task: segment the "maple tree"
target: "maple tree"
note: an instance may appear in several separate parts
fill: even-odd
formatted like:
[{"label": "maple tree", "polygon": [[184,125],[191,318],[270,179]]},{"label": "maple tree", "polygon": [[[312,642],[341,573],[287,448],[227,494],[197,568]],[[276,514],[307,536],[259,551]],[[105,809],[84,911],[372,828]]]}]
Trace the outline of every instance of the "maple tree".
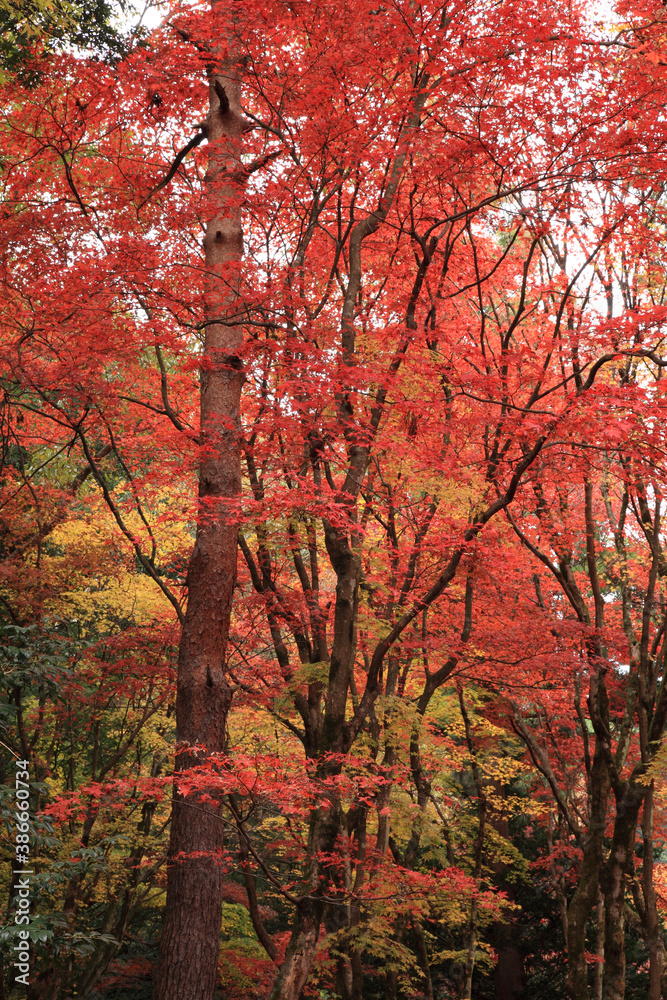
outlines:
[{"label": "maple tree", "polygon": [[[155,675],[132,635],[137,622],[179,623],[174,780],[157,994],[162,999],[214,996],[223,908],[237,882],[255,936],[276,969],[269,995],[296,1000],[319,981],[347,1000],[381,989],[388,999],[415,988],[434,997],[441,965],[454,961],[449,990],[471,998],[480,964],[495,965],[498,996],[518,991],[524,970],[513,936],[511,867],[525,863],[512,842],[510,817],[528,817],[549,839],[543,858],[562,917],[570,997],[588,996],[586,927],[597,914],[595,991],[611,999],[625,995],[626,898],[631,895],[648,952],[650,997],[658,998],[664,965],[660,907],[654,887],[656,777],[665,722],[661,522],[664,126],[661,10],[619,6],[616,29],[597,25],[587,5],[557,4],[522,11],[519,33],[515,4],[243,3],[175,4],[150,36],[113,64],[64,53],[35,52],[31,82],[7,90],[2,130],[3,182],[2,363],[3,367],[2,604],[12,629],[45,628],[76,617],[80,636],[96,644],[72,665],[72,684],[110,686],[106,719],[93,695],[79,708],[77,727],[115,726],[125,710],[113,788],[152,809],[162,786],[126,757],[169,699],[169,656]],[[52,788],[43,809],[88,850],[91,833],[104,840],[108,747],[92,742],[64,787]],[[108,928],[77,988],[87,994],[102,977],[137,907],[144,863],[161,880],[160,846],[133,843],[122,909],[108,896]],[[67,711],[21,681],[14,709],[25,696],[35,763]],[[66,992],[79,974],[46,961],[34,997]],[[71,934],[89,883],[73,873],[61,903]],[[132,614],[114,594],[121,579],[134,594]],[[138,677],[136,690],[123,687],[115,659]],[[507,790],[532,775],[528,804]],[[638,829],[642,840],[641,882],[633,866]]]}]

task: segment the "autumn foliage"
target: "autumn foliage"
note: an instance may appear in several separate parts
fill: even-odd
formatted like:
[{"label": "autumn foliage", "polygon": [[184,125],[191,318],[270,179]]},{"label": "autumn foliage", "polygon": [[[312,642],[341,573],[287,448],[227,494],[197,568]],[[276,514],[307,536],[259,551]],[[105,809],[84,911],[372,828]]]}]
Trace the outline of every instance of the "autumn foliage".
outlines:
[{"label": "autumn foliage", "polygon": [[[0,257],[0,498],[3,782],[11,776],[13,755],[29,759],[38,899],[33,905],[30,1000],[156,995],[160,1000],[224,997],[282,998],[659,998],[664,995],[666,639],[665,462],[666,15],[661,4],[624,3],[600,12],[593,4],[218,1],[165,4],[159,23],[106,57],[33,39],[2,83]],[[0,935],[10,998],[11,918]],[[9,875],[2,884],[8,919],[14,905]]]}]

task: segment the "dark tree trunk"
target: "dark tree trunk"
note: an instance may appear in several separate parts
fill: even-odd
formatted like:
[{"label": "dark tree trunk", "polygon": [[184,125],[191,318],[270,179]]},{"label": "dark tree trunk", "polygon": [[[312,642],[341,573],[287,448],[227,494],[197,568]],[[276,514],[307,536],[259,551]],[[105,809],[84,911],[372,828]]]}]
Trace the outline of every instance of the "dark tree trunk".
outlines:
[{"label": "dark tree trunk", "polygon": [[610,784],[610,780],[601,745],[596,741],[590,774],[590,792],[591,812],[588,830],[584,840],[582,868],[578,884],[568,908],[567,921],[568,932],[567,941],[567,979],[569,1000],[589,1000],[588,973],[585,955],[586,941],[586,926],[589,915],[598,900],[603,847],[603,838]]},{"label": "dark tree trunk", "polygon": [[301,901],[296,911],[292,933],[283,964],[270,994],[270,1000],[299,1000],[310,973],[322,918],[322,905],[319,900],[308,897]]},{"label": "dark tree trunk", "polygon": [[[328,779],[340,771],[340,762],[327,756],[332,751],[339,751],[345,724],[347,698],[356,650],[356,622],[358,597],[359,561],[351,546],[348,536],[327,524],[325,528],[328,553],[337,577],[334,630],[327,691],[327,701],[318,749],[321,761],[317,771],[317,778]],[[311,867],[306,879],[308,895],[297,908],[292,934],[284,962],[272,990],[270,1000],[298,1000],[309,975],[325,907],[317,897],[324,887],[328,897],[337,894],[340,887],[341,904],[345,896],[339,872],[334,868],[318,863],[318,855],[334,856],[342,825],[341,805],[334,794],[326,792],[328,803],[314,811],[311,817],[308,856]]]},{"label": "dark tree trunk", "polygon": [[[487,806],[487,799],[480,769],[478,765],[469,716],[465,704],[463,689],[459,686],[458,693],[460,709],[465,728],[466,740],[471,760],[472,772],[478,799],[479,823],[475,846],[473,875],[478,887],[480,886],[484,849]],[[470,911],[466,944],[467,952],[465,963],[464,983],[461,995],[462,1000],[472,1000],[472,985],[477,945],[478,899],[473,897]]]},{"label": "dark tree trunk", "polygon": [[497,950],[498,956],[494,974],[494,1000],[519,1000],[523,995],[525,987],[525,978],[523,964],[523,958],[518,948],[512,944],[511,933],[512,925],[505,923],[494,925],[492,938],[494,946]]},{"label": "dark tree trunk", "polygon": [[[206,183],[208,214],[204,244],[207,276],[205,294],[206,334],[201,373],[201,457],[199,477],[200,514],[195,544],[188,571],[188,603],[179,652],[177,691],[177,738],[176,779],[190,768],[210,768],[213,777],[225,747],[226,718],[232,697],[226,674],[226,652],[237,557],[237,525],[226,515],[225,500],[240,493],[239,405],[242,379],[239,349],[243,335],[236,319],[239,303],[239,265],[243,251],[241,220],[241,136],[243,129],[239,60],[234,50],[231,12],[226,34],[211,53],[214,64],[210,72],[210,97],[207,131],[210,152]],[[173,801],[167,882],[167,902],[154,1000],[212,1000],[216,982],[222,897],[221,851],[224,839],[219,802],[201,801],[204,790],[215,796],[214,776],[209,786],[182,796],[176,786]]]},{"label": "dark tree trunk", "polygon": [[[491,943],[497,954],[497,960],[494,972],[494,1000],[520,1000],[525,990],[525,976],[522,954],[516,945],[518,928],[516,920],[509,913],[505,918],[494,921],[491,931]],[[485,809],[486,824],[504,840],[509,840],[509,826],[506,814],[495,809]],[[496,861],[491,866],[495,874],[498,888],[505,892],[508,900],[513,903],[517,897],[514,888],[506,879],[506,866],[501,862]],[[494,779],[491,785],[493,791],[500,800],[506,797],[506,787],[498,779]]]},{"label": "dark tree trunk", "polygon": [[421,971],[423,975],[423,980],[420,984],[424,1000],[434,1000],[434,996],[433,985],[430,970],[430,964],[427,946],[422,926],[418,919],[412,920],[412,927],[415,939],[415,950]]},{"label": "dark tree trunk", "polygon": [[604,1000],[624,1000],[626,975],[625,942],[625,903],[626,875],[631,854],[634,848],[638,817],[645,791],[630,782],[623,795],[617,798],[617,810],[610,854],[604,870],[603,887],[605,899],[605,951]]},{"label": "dark tree trunk", "polygon": [[598,901],[596,911],[596,949],[595,953],[598,960],[595,965],[593,972],[593,981],[592,1000],[603,1000],[604,966],[604,949],[605,917],[604,898],[598,889]]},{"label": "dark tree trunk", "polygon": [[653,780],[646,791],[642,821],[643,851],[642,883],[645,906],[645,918],[644,922],[647,945],[649,953],[649,992],[647,1000],[662,1000],[661,984],[664,968],[664,945],[658,912],[654,878],[653,852],[654,846],[654,785]]},{"label": "dark tree trunk", "polygon": [[584,853],[581,872],[575,892],[568,909],[568,937],[567,941],[568,959],[567,971],[568,993],[570,1000],[589,1000],[588,975],[585,953],[586,947],[586,926],[589,915],[598,898],[600,857],[596,834],[590,834],[584,846]]}]

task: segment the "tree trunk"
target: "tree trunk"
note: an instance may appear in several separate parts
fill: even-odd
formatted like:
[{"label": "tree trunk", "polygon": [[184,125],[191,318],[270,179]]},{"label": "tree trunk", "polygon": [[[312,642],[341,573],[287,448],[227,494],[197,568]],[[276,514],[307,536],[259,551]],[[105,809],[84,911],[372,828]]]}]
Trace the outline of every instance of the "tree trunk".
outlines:
[{"label": "tree trunk", "polygon": [[[297,907],[292,934],[283,965],[271,991],[270,1000],[298,1000],[310,973],[319,931],[324,915],[324,904],[317,897],[324,894],[330,897],[340,894],[341,906],[346,896],[340,873],[334,865],[320,864],[318,857],[334,857],[342,824],[341,805],[334,792],[328,789],[323,794],[328,804],[318,807],[311,815],[308,856],[310,869],[306,878],[307,894]],[[348,693],[354,662],[357,641],[356,628],[360,564],[347,535],[326,523],[325,530],[327,550],[337,577],[334,630],[327,689],[327,699],[318,750],[320,761],[317,771],[317,780],[329,779],[340,773],[341,763],[337,757],[329,758],[327,754],[340,752],[345,720]]]},{"label": "tree trunk", "polygon": [[338,879],[335,871],[319,860],[320,856],[334,857],[336,844],[341,828],[341,813],[340,804],[332,793],[329,806],[321,806],[311,814],[308,850],[309,867],[306,876],[306,891],[297,905],[291,936],[284,960],[271,992],[269,1000],[298,1000],[310,974],[320,930],[325,912],[325,904],[322,895],[332,896],[336,891]]},{"label": "tree trunk", "polygon": [[[458,691],[459,703],[465,730],[467,746],[470,754],[472,771],[479,804],[479,825],[475,845],[473,875],[478,891],[480,887],[485,836],[487,807],[487,799],[482,778],[482,773],[478,765],[469,716],[465,704],[463,689],[459,686]],[[471,902],[471,907],[468,925],[464,979],[461,995],[462,1000],[471,1000],[473,975],[475,964],[477,942],[478,898],[474,897]]]},{"label": "tree trunk", "polygon": [[586,926],[589,914],[598,899],[599,883],[600,850],[596,834],[592,833],[585,844],[581,874],[573,897],[568,908],[567,969],[568,994],[569,1000],[589,1000],[588,975],[585,953],[586,947]]},{"label": "tree trunk", "polygon": [[226,514],[225,500],[240,493],[239,403],[243,377],[238,352],[243,336],[238,324],[240,263],[243,249],[241,221],[241,137],[243,129],[239,60],[233,41],[232,13],[212,54],[209,82],[209,112],[206,125],[210,151],[205,183],[207,199],[205,312],[207,323],[201,371],[200,422],[201,455],[199,477],[200,510],[195,544],[188,571],[188,603],[179,651],[177,690],[177,754],[167,882],[167,902],[154,1000],[212,1000],[215,988],[221,915],[223,826],[219,801],[210,802],[206,793],[216,798],[215,782],[182,795],[177,782],[189,768],[217,769],[225,747],[226,719],[232,696],[226,674],[226,652],[237,557],[237,525]]},{"label": "tree trunk", "polygon": [[646,791],[642,820],[643,852],[642,885],[645,905],[645,931],[649,957],[649,991],[647,1000],[661,1000],[661,982],[664,965],[664,947],[657,909],[657,902],[654,881],[653,851],[654,847],[654,784],[652,780]]},{"label": "tree trunk", "polygon": [[475,962],[477,943],[477,919],[478,903],[477,899],[472,899],[468,928],[468,933],[466,946],[467,950],[464,969],[464,977],[463,988],[461,994],[461,1000],[471,1000],[472,994],[472,985]]},{"label": "tree trunk", "polygon": [[420,985],[422,993],[423,1000],[434,1000],[434,995],[428,951],[422,925],[416,917],[412,921],[412,927],[415,939],[415,950],[420,968],[423,974],[423,981]]},{"label": "tree trunk", "polygon": [[604,953],[605,915],[604,898],[598,889],[598,902],[596,912],[596,956],[598,960],[595,965],[593,973],[593,1000],[603,1000],[604,966]]},{"label": "tree trunk", "polygon": [[605,897],[605,957],[604,1000],[624,1000],[626,972],[625,947],[625,894],[628,860],[633,849],[639,812],[645,792],[630,783],[622,796],[617,799],[617,811],[610,853],[604,872],[603,888]]},{"label": "tree trunk", "polygon": [[273,986],[269,1000],[299,1000],[310,973],[322,918],[322,905],[319,900],[306,897],[297,908],[294,925],[283,964]]},{"label": "tree trunk", "polygon": [[583,857],[581,873],[578,884],[569,906],[567,918],[567,979],[569,1000],[589,1000],[587,963],[585,958],[586,936],[586,926],[589,915],[598,898],[603,847],[602,842],[605,824],[610,783],[609,775],[600,745],[596,743],[590,774],[590,790],[591,812],[588,831],[583,847]]},{"label": "tree trunk", "polygon": [[517,1000],[523,995],[525,987],[525,978],[522,955],[518,948],[512,944],[509,935],[512,926],[505,923],[494,924],[493,933],[493,943],[498,952],[498,957],[494,974],[494,994],[495,1000]]},{"label": "tree trunk", "polygon": [[[516,945],[518,928],[516,918],[507,914],[495,920],[491,926],[490,942],[497,954],[497,959],[494,974],[494,1000],[518,1000],[525,993],[525,977],[522,953]],[[510,840],[508,819],[501,807],[488,808],[488,796],[484,795],[485,804],[484,813],[489,828],[505,841]],[[516,902],[516,894],[513,885],[505,879],[506,865],[500,861],[494,861],[491,866],[495,874],[497,887],[503,891],[511,904]],[[489,783],[494,794],[500,801],[506,797],[506,787],[497,777]],[[483,839],[479,843],[479,849],[483,849]]]}]

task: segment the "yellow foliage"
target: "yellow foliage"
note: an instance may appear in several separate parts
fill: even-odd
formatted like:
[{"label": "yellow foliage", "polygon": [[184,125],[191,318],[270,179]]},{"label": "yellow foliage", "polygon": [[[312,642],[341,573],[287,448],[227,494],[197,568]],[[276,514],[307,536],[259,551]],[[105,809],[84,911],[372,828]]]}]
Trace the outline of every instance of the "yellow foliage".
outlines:
[{"label": "yellow foliage", "polygon": [[[102,497],[96,492],[86,497],[84,511],[59,526],[50,534],[44,547],[43,570],[52,580],[51,593],[45,609],[55,618],[81,621],[83,634],[91,627],[100,632],[113,632],[129,622],[141,625],[173,616],[173,608],[155,581],[138,567],[131,543],[122,533]],[[156,546],[155,564],[160,568],[176,563],[184,565],[192,543],[189,526],[183,517],[173,513],[184,506],[175,491],[163,488],[153,501],[149,510],[151,530]],[[150,552],[153,545],[147,529],[136,512],[124,513],[124,521],[131,534],[140,541],[143,551]],[[178,594],[179,584],[167,579],[167,585]],[[123,498],[113,497],[121,508]]]}]

